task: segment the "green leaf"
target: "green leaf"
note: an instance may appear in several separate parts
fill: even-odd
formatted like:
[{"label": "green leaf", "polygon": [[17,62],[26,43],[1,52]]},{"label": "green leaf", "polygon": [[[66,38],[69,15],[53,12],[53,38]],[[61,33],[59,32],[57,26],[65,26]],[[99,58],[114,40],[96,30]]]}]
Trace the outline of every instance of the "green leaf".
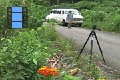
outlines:
[{"label": "green leaf", "polygon": [[6,52],[8,47],[3,47],[3,51]]},{"label": "green leaf", "polygon": [[4,63],[4,61],[1,61],[1,63]]},{"label": "green leaf", "polygon": [[49,48],[45,47],[43,48],[47,49]]},{"label": "green leaf", "polygon": [[16,66],[18,67],[18,70],[21,70],[25,68],[21,65]]},{"label": "green leaf", "polygon": [[82,80],[82,79],[81,75],[80,77],[77,77],[69,75],[65,75],[64,80]]},{"label": "green leaf", "polygon": [[33,61],[37,66],[37,60],[35,59],[33,59]]},{"label": "green leaf", "polygon": [[1,38],[1,42],[2,41],[6,38]]},{"label": "green leaf", "polygon": [[30,63],[26,60],[25,59],[21,60],[24,64],[28,64]]},{"label": "green leaf", "polygon": [[65,75],[64,80],[73,80],[70,75]]},{"label": "green leaf", "polygon": [[12,43],[10,39],[7,39],[10,44]]},{"label": "green leaf", "polygon": [[16,80],[25,80],[24,76],[22,74],[18,73],[17,75],[16,73]]}]

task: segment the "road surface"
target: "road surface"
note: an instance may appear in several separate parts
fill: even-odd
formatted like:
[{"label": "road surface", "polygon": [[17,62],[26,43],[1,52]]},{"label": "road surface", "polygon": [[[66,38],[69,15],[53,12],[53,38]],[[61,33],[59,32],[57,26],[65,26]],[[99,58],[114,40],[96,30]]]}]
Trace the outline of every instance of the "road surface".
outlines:
[{"label": "road surface", "polygon": [[[112,68],[113,69],[118,71],[116,72],[120,72],[120,36],[119,32],[118,34],[111,33],[113,32],[98,31],[97,30],[95,31],[99,41],[100,45],[102,49],[105,60],[106,60],[107,66]],[[77,27],[73,27],[70,29],[66,27],[62,27],[63,26],[59,27],[55,27],[58,32],[65,37],[73,39],[78,45],[83,46],[89,35],[91,31],[90,29],[86,29]],[[94,37],[94,44],[93,49],[94,53],[100,54],[98,55],[101,56],[101,53],[100,52],[96,41]],[[90,47],[90,44],[91,38],[90,38],[86,46],[84,51],[83,52],[87,50],[89,54]],[[102,57],[101,58],[102,60]]]}]

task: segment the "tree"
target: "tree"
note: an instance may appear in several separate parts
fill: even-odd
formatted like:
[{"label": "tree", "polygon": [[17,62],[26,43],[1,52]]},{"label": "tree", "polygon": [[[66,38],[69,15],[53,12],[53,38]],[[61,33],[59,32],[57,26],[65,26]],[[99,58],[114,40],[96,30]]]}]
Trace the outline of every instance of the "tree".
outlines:
[{"label": "tree", "polygon": [[22,3],[23,6],[25,6],[25,0],[23,0]]},{"label": "tree", "polygon": [[74,3],[73,0],[71,0],[72,5]]},{"label": "tree", "polygon": [[59,4],[59,0],[57,0],[57,4]]}]

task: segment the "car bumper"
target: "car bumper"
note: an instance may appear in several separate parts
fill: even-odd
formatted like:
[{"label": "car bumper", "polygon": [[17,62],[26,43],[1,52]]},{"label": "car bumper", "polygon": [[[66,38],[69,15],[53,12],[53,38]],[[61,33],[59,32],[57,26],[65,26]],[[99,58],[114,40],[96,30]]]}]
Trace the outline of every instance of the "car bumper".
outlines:
[{"label": "car bumper", "polygon": [[[83,21],[72,21],[72,23],[83,23]],[[66,21],[67,24],[69,21]]]}]

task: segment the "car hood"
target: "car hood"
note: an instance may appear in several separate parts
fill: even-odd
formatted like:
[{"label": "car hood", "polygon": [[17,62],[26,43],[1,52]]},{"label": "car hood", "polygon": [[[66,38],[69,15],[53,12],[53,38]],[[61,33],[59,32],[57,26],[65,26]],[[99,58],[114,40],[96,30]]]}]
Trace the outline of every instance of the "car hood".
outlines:
[{"label": "car hood", "polygon": [[83,18],[83,16],[81,15],[73,15],[73,18]]}]

